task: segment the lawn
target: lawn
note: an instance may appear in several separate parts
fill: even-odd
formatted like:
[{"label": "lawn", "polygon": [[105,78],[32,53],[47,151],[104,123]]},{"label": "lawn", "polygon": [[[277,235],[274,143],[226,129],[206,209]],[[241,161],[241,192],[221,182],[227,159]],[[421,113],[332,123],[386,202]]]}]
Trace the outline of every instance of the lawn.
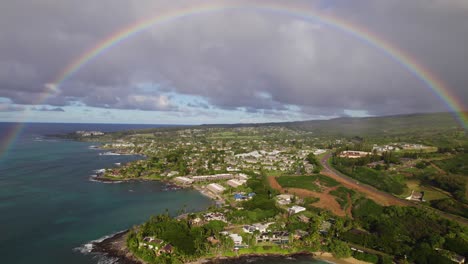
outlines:
[{"label": "lawn", "polygon": [[284,188],[297,188],[304,189],[312,191],[320,191],[320,187],[314,181],[318,178],[314,176],[282,176],[277,178],[278,183]]},{"label": "lawn", "polygon": [[462,153],[464,154],[459,154],[454,156],[454,157],[447,159],[435,161],[434,162],[437,166],[446,172],[455,174],[459,174],[468,176],[468,154],[466,153]]},{"label": "lawn", "polygon": [[297,188],[304,189],[312,191],[321,191],[320,186],[316,184],[317,180],[322,186],[331,187],[339,185],[337,181],[326,176],[318,174],[314,175],[306,176],[281,176],[276,178],[279,184],[284,188]]},{"label": "lawn", "polygon": [[439,190],[430,186],[421,185],[420,181],[418,180],[410,180],[405,183],[406,184],[408,188],[407,189],[400,197],[404,198],[408,197],[411,193],[412,190],[417,191],[419,192],[424,191],[425,195],[424,196],[424,200],[429,201],[443,199],[451,197],[445,193],[441,190]]}]

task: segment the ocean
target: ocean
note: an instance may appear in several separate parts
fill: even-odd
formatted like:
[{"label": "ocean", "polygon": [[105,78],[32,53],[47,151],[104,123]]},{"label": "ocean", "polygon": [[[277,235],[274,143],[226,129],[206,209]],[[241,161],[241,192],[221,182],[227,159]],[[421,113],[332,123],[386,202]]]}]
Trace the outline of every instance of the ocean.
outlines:
[{"label": "ocean", "polygon": [[[137,156],[114,156],[98,155],[103,151],[90,148],[91,143],[52,139],[44,135],[72,132],[78,130],[99,130],[107,132],[122,130],[158,127],[154,125],[55,124],[45,124],[31,123],[25,125],[20,134],[0,160],[0,262],[8,264],[24,263],[47,264],[57,263],[78,264],[87,264],[106,263],[106,259],[100,255],[88,253],[89,242],[129,228],[145,221],[152,215],[161,213],[168,209],[172,215],[177,215],[184,206],[191,211],[203,210],[213,203],[195,190],[168,190],[162,182],[130,182],[115,184],[109,184],[91,181],[90,177],[94,170],[115,166],[115,163],[123,163],[142,158]],[[309,258],[291,259],[259,259],[247,261],[251,263],[323,263]],[[0,140],[17,124],[0,122]]]}]

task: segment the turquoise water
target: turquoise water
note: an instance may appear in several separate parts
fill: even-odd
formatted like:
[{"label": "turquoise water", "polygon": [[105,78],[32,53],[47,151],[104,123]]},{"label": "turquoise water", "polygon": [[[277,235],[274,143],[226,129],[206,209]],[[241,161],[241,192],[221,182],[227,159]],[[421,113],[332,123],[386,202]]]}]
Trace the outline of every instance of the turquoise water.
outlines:
[{"label": "turquoise water", "polygon": [[152,182],[137,182],[117,184],[107,184],[88,181],[93,170],[111,166],[117,162],[124,162],[138,158],[130,156],[100,156],[97,150],[88,149],[90,144],[77,142],[48,140],[38,141],[34,138],[22,137],[0,163],[0,247],[1,263],[98,263],[94,255],[85,255],[74,249],[78,248],[89,241],[130,227],[144,221],[154,214],[164,212],[167,207],[174,214],[186,205],[189,210],[201,210],[212,204],[209,200],[193,190],[164,191],[164,184]]},{"label": "turquoise water", "polygon": [[[101,151],[88,148],[92,144],[77,142],[42,139],[41,134],[49,134],[67,131],[79,130],[83,125],[73,127],[73,125],[63,126],[53,125],[41,126],[37,125],[25,130],[8,152],[0,161],[0,247],[1,263],[31,263],[40,264],[63,263],[72,264],[76,263],[87,264],[103,262],[102,256],[81,253],[84,245],[91,241],[128,228],[146,220],[152,215],[164,212],[167,208],[174,215],[186,205],[188,210],[197,211],[208,207],[212,202],[194,190],[166,190],[164,184],[155,182],[136,182],[116,184],[108,184],[89,181],[89,177],[93,170],[113,166],[117,162],[127,162],[139,158],[132,156],[98,156]],[[246,260],[246,263],[323,263],[309,259],[268,259]],[[7,130],[0,124],[0,134]]]}]

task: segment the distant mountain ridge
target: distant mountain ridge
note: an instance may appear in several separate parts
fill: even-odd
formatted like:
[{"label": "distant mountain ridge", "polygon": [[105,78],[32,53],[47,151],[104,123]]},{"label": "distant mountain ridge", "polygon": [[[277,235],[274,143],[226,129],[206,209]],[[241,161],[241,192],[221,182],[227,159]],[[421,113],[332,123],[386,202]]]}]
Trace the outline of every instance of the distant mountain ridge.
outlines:
[{"label": "distant mountain ridge", "polygon": [[457,121],[452,113],[425,113],[421,114],[413,114],[397,115],[377,117],[343,117],[327,120],[316,120],[272,123],[236,124],[202,125],[202,127],[245,127],[280,126],[293,129],[297,129],[314,132],[320,134],[341,134],[345,135],[368,134],[390,134],[411,132],[424,131],[431,131],[464,130],[461,124]]}]

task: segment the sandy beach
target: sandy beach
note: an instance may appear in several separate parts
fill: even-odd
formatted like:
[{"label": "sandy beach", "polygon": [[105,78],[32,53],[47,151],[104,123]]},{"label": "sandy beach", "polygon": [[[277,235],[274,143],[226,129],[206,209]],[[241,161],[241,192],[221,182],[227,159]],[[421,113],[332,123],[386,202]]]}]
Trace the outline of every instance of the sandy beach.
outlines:
[{"label": "sandy beach", "polygon": [[329,262],[337,264],[368,264],[368,262],[363,261],[356,259],[352,257],[345,258],[341,259],[335,258],[332,254],[327,252],[323,253],[319,252],[316,252],[314,255],[315,258]]}]

